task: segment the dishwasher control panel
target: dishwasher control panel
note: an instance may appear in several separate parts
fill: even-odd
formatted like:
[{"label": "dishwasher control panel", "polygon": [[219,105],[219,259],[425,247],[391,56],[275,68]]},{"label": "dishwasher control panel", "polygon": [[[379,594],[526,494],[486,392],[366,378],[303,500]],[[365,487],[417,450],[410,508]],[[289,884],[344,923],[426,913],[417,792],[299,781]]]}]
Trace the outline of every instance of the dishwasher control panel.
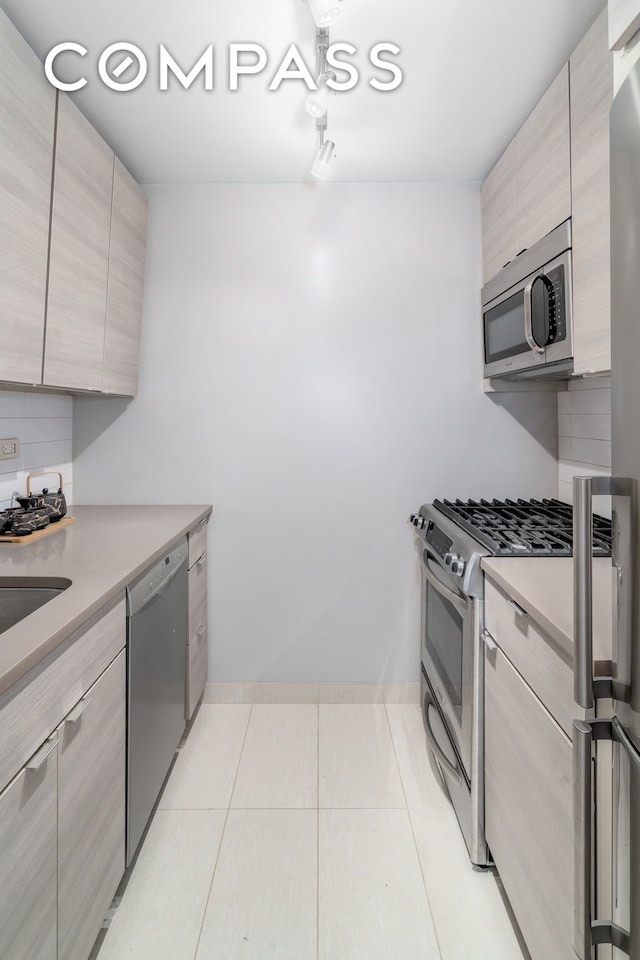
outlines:
[{"label": "dishwasher control panel", "polygon": [[188,554],[188,547],[186,537],[150,567],[132,584],[127,587],[127,611],[129,616],[134,614],[161,592],[187,560]]}]

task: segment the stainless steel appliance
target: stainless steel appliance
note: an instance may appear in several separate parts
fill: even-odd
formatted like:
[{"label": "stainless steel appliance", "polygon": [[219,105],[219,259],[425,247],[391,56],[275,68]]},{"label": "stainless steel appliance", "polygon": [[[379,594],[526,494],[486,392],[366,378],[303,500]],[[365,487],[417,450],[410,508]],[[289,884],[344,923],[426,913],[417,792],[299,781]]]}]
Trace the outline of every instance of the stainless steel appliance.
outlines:
[{"label": "stainless steel appliance", "polygon": [[127,655],[128,679],[127,768],[127,867],[134,857],[184,731],[185,725],[186,655],[188,633],[188,614],[187,541],[185,537],[127,588]]},{"label": "stainless steel appliance", "polygon": [[513,379],[565,377],[573,367],[571,240],[571,222],[566,221],[533,246],[522,252],[482,288],[484,342],[484,377],[500,376]]},{"label": "stainless steel appliance", "polygon": [[[482,867],[491,861],[484,837],[484,711],[482,638],[484,626],[484,580],[480,561],[487,556],[571,556],[573,529],[572,507],[559,501],[438,501],[423,506],[410,520],[415,531],[422,572],[421,660],[422,686],[422,713],[430,759],[443,788],[451,800],[472,862]],[[604,518],[594,517],[592,537],[594,553],[608,556],[611,548],[611,523]]]},{"label": "stainless steel appliance", "polygon": [[[575,479],[576,533],[579,543],[575,558],[574,617],[575,641],[575,699],[580,706],[614,716],[574,723],[575,908],[574,923],[574,950],[581,960],[591,959],[594,944],[613,944],[612,957],[640,958],[640,567],[638,560],[640,543],[638,487],[640,476],[640,433],[637,426],[640,407],[640,321],[640,63],[634,67],[616,96],[610,114],[611,184],[612,386],[612,479]],[[592,677],[591,565],[589,559],[589,520],[592,494],[610,492],[613,498],[613,605],[614,615],[613,670],[611,678]],[[612,740],[613,767],[612,824],[598,823],[612,838],[610,913],[599,915],[594,906],[592,876],[603,876],[602,864],[593,862],[593,780],[602,772],[600,751],[593,741]]]}]

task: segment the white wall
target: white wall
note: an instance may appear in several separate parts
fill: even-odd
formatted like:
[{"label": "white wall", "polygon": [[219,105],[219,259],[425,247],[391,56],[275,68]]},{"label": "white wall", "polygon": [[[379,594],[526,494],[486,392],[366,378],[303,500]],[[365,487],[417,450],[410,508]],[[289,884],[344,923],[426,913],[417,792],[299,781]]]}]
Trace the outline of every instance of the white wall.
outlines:
[{"label": "white wall", "polygon": [[[21,445],[19,458],[0,460],[0,510],[11,506],[14,492],[26,493],[26,478],[28,474],[45,470],[61,472],[64,480],[64,490],[68,503],[72,502],[72,421],[73,402],[71,397],[59,394],[0,391],[0,439],[18,438]],[[53,488],[57,480],[55,476],[34,480],[33,489],[38,492],[45,486]]]},{"label": "white wall", "polygon": [[210,535],[210,679],[218,681],[418,681],[419,607],[417,560],[405,518],[422,503],[437,497],[554,495],[557,485],[557,419],[555,394],[488,398],[481,391],[479,300],[480,276],[479,185],[464,183],[162,186],[150,188],[150,229],[140,397],[130,404],[86,398],[75,401],[76,502],[213,502],[215,513]]}]

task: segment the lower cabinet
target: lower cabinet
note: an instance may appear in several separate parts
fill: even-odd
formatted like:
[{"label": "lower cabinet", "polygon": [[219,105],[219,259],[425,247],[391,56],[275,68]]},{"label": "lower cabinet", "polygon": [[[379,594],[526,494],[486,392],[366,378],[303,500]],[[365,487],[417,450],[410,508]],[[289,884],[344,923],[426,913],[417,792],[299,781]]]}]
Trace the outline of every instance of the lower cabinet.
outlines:
[{"label": "lower cabinet", "polygon": [[485,787],[486,837],[506,892],[533,960],[570,960],[574,956],[572,946],[573,831],[572,822],[572,749],[570,740],[500,649],[486,649],[485,656]]},{"label": "lower cabinet", "polygon": [[[125,869],[126,682],[125,621],[124,599],[119,601],[79,630],[54,659],[0,697],[0,772],[6,785],[0,796],[0,960],[87,960]],[[25,763],[24,749],[27,742],[35,752]]]},{"label": "lower cabinet", "polygon": [[208,675],[207,593],[207,556],[206,551],[207,521],[204,520],[188,534],[189,552],[189,608],[186,683],[186,704],[185,713],[186,719],[190,720],[204,692]]},{"label": "lower cabinet", "polygon": [[126,657],[124,649],[62,722],[58,733],[58,960],[86,960],[125,870],[125,745]]},{"label": "lower cabinet", "polygon": [[56,929],[57,906],[56,889],[57,854],[57,743],[55,737],[43,745],[0,795],[0,956],[5,960],[56,960],[57,952]]}]

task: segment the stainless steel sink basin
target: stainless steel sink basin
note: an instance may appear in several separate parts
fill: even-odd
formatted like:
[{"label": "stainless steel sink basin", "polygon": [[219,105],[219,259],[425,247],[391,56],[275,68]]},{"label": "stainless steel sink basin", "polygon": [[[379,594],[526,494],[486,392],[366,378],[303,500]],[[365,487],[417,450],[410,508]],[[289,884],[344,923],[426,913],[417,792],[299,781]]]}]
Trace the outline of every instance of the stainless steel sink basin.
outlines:
[{"label": "stainless steel sink basin", "polygon": [[20,577],[0,577],[0,633],[5,631],[29,615],[55,597],[70,586],[72,581],[66,578]]}]

